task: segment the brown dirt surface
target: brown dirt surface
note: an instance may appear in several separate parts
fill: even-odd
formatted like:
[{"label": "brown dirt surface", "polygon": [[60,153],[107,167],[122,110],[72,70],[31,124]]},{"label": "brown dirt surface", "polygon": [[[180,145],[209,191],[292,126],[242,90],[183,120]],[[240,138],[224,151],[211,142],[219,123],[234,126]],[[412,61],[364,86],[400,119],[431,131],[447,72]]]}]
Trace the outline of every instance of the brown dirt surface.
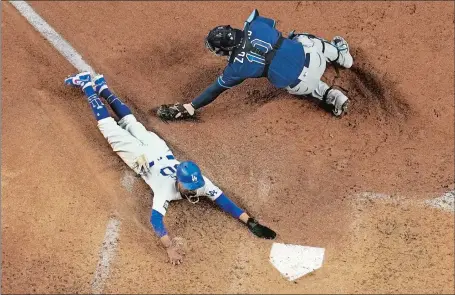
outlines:
[{"label": "brown dirt surface", "polygon": [[[96,71],[104,74],[111,88],[130,105],[139,119],[169,143],[179,160],[191,159],[236,202],[257,218],[278,232],[277,242],[322,247],[327,251],[322,268],[293,282],[286,281],[267,260],[272,242],[255,239],[243,226],[207,202],[194,206],[185,201],[172,204],[165,219],[169,232],[184,239],[187,249],[186,261],[177,268],[167,263],[165,254],[149,225],[152,195],[144,182],[136,181],[130,191],[120,184],[128,168],[111,150],[98,130],[90,109],[80,92],[64,87],[63,78],[76,71],[8,2],[2,2],[2,158],[1,177],[2,201],[2,293],[89,293],[108,219],[113,215],[122,221],[117,252],[104,288],[106,293],[454,293],[454,218],[452,213],[427,208],[422,202],[454,189],[454,2],[222,2],[55,2],[39,1],[30,3],[42,17],[73,46]],[[199,120],[166,124],[152,115],[153,108],[161,104],[190,100],[212,82],[223,69],[225,62],[204,50],[203,39],[209,29],[221,23],[239,27],[254,8],[278,21],[277,27],[286,34],[293,29],[312,33],[329,39],[336,35],[345,36],[350,45],[355,65],[351,70],[343,70],[335,83],[346,89],[352,101],[349,114],[341,119],[334,118],[311,100],[299,98],[273,88],[263,79],[251,80],[223,94],[199,114]],[[333,81],[336,72],[329,67],[323,79]],[[382,198],[364,192],[383,193]]]}]

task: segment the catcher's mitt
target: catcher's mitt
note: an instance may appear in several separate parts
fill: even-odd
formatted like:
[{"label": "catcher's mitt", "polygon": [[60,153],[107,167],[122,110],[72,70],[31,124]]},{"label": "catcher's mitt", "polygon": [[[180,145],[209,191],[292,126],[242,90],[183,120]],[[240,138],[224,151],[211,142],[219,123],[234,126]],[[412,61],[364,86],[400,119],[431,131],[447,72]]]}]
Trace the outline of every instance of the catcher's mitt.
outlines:
[{"label": "catcher's mitt", "polygon": [[165,120],[176,120],[185,119],[193,117],[186,109],[181,103],[176,103],[174,104],[165,104],[160,106],[157,110],[157,116]]},{"label": "catcher's mitt", "polygon": [[276,233],[272,230],[267,227],[260,224],[255,219],[251,218],[249,218],[247,224],[248,229],[255,235],[260,238],[269,239],[275,239],[276,235]]}]

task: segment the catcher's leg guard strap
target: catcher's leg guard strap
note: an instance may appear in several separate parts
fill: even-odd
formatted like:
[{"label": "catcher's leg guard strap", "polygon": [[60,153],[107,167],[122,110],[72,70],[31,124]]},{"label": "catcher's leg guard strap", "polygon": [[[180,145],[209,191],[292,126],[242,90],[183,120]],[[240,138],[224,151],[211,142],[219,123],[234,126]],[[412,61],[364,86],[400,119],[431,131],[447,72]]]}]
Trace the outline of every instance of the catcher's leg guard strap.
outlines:
[{"label": "catcher's leg guard strap", "polygon": [[330,86],[325,92],[323,96],[323,100],[326,104],[327,103],[328,95],[330,91],[330,90],[334,89],[335,86],[337,90],[338,88],[342,90],[347,93],[349,92],[349,91],[340,86],[336,85],[332,85],[334,86]]},{"label": "catcher's leg guard strap", "polygon": [[333,86],[330,86],[325,92],[323,96],[323,100],[326,104],[327,102],[327,98],[329,91],[333,89]]},{"label": "catcher's leg guard strap", "polygon": [[337,52],[338,54],[336,59],[330,62],[335,63],[338,61],[338,60],[340,56],[340,52],[337,47]]},{"label": "catcher's leg guard strap", "polygon": [[[320,40],[324,43],[323,44],[325,50],[323,51],[324,55],[330,63],[334,63],[338,60],[340,56],[340,52],[338,48],[331,43],[327,41],[323,40],[325,41]],[[336,58],[333,57],[336,55]],[[327,42],[327,47],[326,45]]]}]

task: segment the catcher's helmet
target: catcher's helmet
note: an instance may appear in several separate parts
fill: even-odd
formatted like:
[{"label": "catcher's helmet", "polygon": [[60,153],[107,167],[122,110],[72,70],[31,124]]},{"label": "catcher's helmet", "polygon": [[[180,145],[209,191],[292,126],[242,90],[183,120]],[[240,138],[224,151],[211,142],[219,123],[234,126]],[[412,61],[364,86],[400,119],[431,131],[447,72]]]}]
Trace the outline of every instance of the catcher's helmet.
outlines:
[{"label": "catcher's helmet", "polygon": [[185,161],[180,163],[177,167],[176,175],[178,181],[185,189],[190,190],[195,190],[200,188],[204,186],[205,184],[200,168],[192,161]]},{"label": "catcher's helmet", "polygon": [[224,25],[216,27],[209,32],[205,39],[205,44],[208,49],[212,52],[218,56],[229,56],[231,51],[235,48],[241,44],[241,40],[243,36],[243,31],[235,29],[228,25]]}]

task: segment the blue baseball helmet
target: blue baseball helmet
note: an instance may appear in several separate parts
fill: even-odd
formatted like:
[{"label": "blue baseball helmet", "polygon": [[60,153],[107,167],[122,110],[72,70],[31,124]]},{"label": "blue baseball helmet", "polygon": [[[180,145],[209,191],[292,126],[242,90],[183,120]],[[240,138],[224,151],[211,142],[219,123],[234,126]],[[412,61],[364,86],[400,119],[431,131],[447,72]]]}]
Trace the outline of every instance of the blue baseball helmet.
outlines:
[{"label": "blue baseball helmet", "polygon": [[200,188],[204,186],[205,184],[200,168],[194,162],[190,161],[184,161],[178,165],[176,173],[178,182],[181,183],[184,188],[188,190],[195,190]]}]

